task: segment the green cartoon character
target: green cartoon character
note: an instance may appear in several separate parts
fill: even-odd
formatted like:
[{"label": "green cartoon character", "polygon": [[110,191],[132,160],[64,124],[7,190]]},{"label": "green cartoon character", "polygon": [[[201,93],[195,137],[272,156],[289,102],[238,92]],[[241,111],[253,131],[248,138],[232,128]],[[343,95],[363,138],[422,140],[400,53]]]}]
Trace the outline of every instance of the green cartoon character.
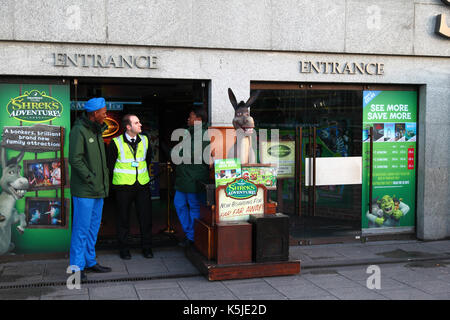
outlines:
[{"label": "green cartoon character", "polygon": [[372,213],[367,212],[366,215],[369,221],[369,227],[394,227],[399,226],[400,222],[400,218],[406,215],[410,209],[409,206],[402,202],[402,199],[398,199],[394,196],[385,195],[379,201],[377,197],[372,206]]}]

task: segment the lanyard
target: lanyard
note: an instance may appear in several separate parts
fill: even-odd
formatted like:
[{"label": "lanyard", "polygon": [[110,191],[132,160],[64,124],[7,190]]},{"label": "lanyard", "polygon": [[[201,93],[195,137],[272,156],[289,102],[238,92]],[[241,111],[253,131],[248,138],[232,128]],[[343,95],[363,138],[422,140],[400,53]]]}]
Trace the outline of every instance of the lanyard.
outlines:
[{"label": "lanyard", "polygon": [[136,157],[138,145],[136,143],[136,150],[132,148],[130,144],[128,142],[127,144],[128,148],[129,148],[133,155],[135,160],[136,160]]}]

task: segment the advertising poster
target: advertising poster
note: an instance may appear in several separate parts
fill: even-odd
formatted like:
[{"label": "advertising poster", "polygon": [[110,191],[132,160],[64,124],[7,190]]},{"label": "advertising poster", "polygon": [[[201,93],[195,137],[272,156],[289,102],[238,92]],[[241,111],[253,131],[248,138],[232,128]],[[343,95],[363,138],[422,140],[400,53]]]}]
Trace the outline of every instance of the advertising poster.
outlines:
[{"label": "advertising poster", "polygon": [[234,181],[237,178],[241,177],[241,164],[240,159],[234,158],[228,159],[218,159],[214,161],[215,175],[215,182],[217,187],[221,185],[225,185],[230,182]]},{"label": "advertising poster", "polygon": [[277,175],[278,178],[293,178],[295,174],[295,141],[282,141],[278,142],[264,141],[260,141],[260,155],[261,163],[266,164],[275,164],[278,166]]},{"label": "advertising poster", "polygon": [[71,218],[68,157],[68,141],[70,126],[70,88],[66,85],[0,84],[1,173],[0,194],[0,256],[14,254],[27,254],[53,252],[67,252],[70,246],[71,226]]},{"label": "advertising poster", "polygon": [[[363,162],[362,229],[381,228],[415,227],[415,206],[416,156],[417,152],[416,147],[417,95],[415,91],[364,91],[363,96]],[[373,126],[373,172],[372,203],[369,204],[369,189],[370,145],[369,128]],[[368,212],[370,204],[372,208],[372,213]]]},{"label": "advertising poster", "polygon": [[277,185],[276,181],[277,173],[277,167],[270,165],[242,165],[242,177],[251,181],[252,183],[265,185],[268,190],[275,190]]},{"label": "advertising poster", "polygon": [[247,221],[251,215],[259,215],[264,214],[266,198],[266,189],[260,185],[256,185],[248,180],[242,178],[238,178],[228,184],[217,189],[218,195],[218,205],[219,221]]}]

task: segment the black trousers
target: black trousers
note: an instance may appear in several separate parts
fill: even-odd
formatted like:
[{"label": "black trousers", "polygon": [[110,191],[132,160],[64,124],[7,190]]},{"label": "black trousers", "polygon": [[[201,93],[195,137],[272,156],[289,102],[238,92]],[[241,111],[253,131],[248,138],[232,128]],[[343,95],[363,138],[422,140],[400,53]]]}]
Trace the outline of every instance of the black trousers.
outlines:
[{"label": "black trousers", "polygon": [[141,241],[142,249],[151,248],[152,242],[152,209],[150,188],[148,184],[143,186],[139,185],[129,186],[119,186],[113,191],[115,192],[116,208],[117,216],[116,214],[117,236],[120,250],[129,249],[130,244],[128,240],[129,232],[130,209],[132,201],[134,201],[137,215],[140,227]]}]

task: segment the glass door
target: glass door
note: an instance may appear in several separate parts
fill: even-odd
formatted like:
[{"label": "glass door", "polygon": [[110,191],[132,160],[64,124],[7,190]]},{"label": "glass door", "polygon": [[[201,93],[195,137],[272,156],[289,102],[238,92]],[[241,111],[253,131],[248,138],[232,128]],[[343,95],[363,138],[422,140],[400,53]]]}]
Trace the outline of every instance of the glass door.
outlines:
[{"label": "glass door", "polygon": [[362,154],[362,87],[345,89],[339,88],[313,89],[308,87],[302,88],[297,85],[277,85],[271,86],[251,86],[262,91],[251,110],[257,129],[279,129],[280,144],[294,145],[295,157],[292,170],[284,170],[278,181],[277,193],[271,195],[272,199],[278,202],[278,212],[290,215],[290,231],[291,239],[301,241],[307,239],[353,237],[358,236],[361,231],[361,176]]},{"label": "glass door", "polygon": [[300,125],[297,133],[300,154],[299,159],[300,174],[296,176],[300,191],[297,215],[303,222],[304,229],[297,233],[299,238],[346,237],[354,237],[360,235],[361,223],[362,143],[362,119],[361,96],[360,91],[346,91],[319,90],[307,93],[306,104],[312,106],[311,111],[312,122],[305,126]]}]

